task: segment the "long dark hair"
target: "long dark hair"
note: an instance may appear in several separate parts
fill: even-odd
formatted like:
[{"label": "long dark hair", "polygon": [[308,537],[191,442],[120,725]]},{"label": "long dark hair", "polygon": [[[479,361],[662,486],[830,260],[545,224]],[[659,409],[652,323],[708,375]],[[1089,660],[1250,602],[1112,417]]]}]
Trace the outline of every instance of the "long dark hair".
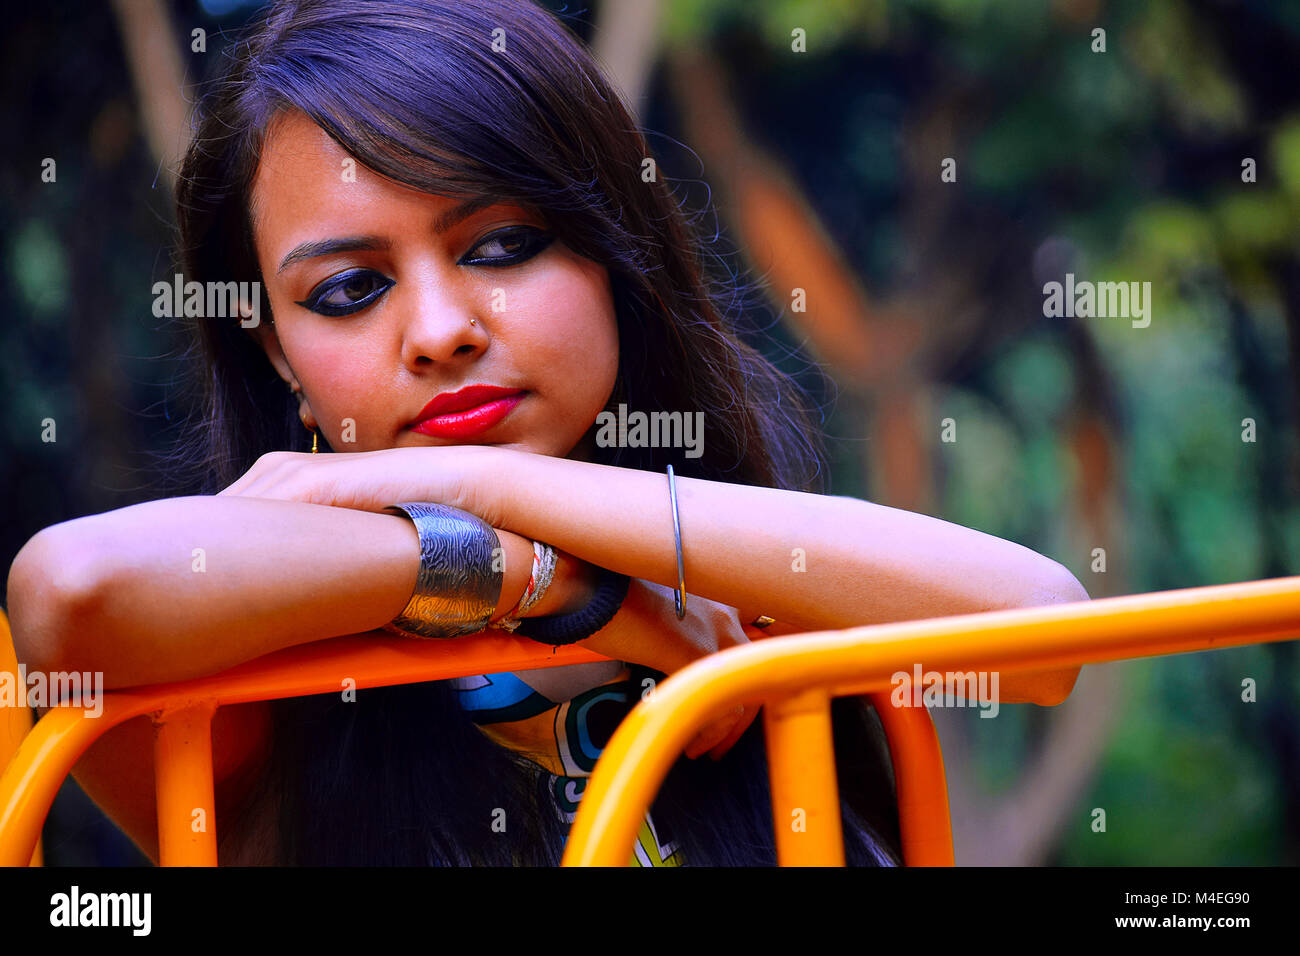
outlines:
[{"label": "long dark hair", "polygon": [[[413,188],[454,198],[488,195],[538,210],[569,248],[609,269],[620,342],[619,373],[610,405],[625,401],[633,410],[703,410],[706,430],[703,456],[688,459],[661,448],[600,448],[603,463],[717,480],[814,492],[824,491],[825,452],[801,391],[739,334],[736,307],[747,291],[735,274],[706,278],[707,248],[659,177],[642,177],[648,146],[620,97],[564,22],[529,0],[289,0],[272,4],[227,51],[229,62],[200,100],[196,130],[178,176],[179,257],[188,281],[259,281],[249,219],[249,195],[267,125],[281,110],[301,110],[367,168]],[[539,773],[486,738],[459,709],[448,684],[431,683],[365,691],[346,705],[335,695],[276,702],[270,763],[239,821],[225,826],[223,861],[292,864],[555,864],[564,833]],[[177,483],[210,494],[241,475],[267,450],[306,448],[294,401],[259,347],[237,322],[192,321],[196,440],[175,453]],[[723,760],[678,760],[651,811],[692,865],[767,865],[775,861],[761,722],[756,722]],[[833,705],[848,860],[857,865],[896,863],[901,858],[892,774],[877,716],[863,700],[848,698]],[[274,820],[265,844],[249,835]],[[504,810],[509,840],[492,830]]]}]

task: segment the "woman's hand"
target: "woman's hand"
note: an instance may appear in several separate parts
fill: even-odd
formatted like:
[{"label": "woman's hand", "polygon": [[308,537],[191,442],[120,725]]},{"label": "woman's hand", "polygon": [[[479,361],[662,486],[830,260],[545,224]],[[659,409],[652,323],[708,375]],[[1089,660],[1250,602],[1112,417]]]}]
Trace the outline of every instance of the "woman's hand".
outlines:
[{"label": "woman's hand", "polygon": [[278,451],[263,454],[246,473],[217,495],[297,501],[380,513],[389,505],[407,501],[437,502],[469,511],[496,527],[498,516],[484,513],[488,496],[481,494],[491,473],[486,466],[493,448],[486,446],[466,445],[439,447],[404,447],[365,452],[318,454]]},{"label": "woman's hand", "polygon": [[[669,675],[694,661],[726,648],[748,643],[750,634],[740,621],[734,609],[695,595],[688,595],[685,618],[679,620],[676,615],[673,589],[639,579],[631,579],[626,599],[615,618],[594,636],[581,642],[587,648],[615,659],[644,665]],[[711,722],[695,738],[685,752],[692,760],[707,751],[714,760],[720,759],[737,741],[758,714],[758,705],[743,705]],[[754,637],[762,633],[754,628]]]}]

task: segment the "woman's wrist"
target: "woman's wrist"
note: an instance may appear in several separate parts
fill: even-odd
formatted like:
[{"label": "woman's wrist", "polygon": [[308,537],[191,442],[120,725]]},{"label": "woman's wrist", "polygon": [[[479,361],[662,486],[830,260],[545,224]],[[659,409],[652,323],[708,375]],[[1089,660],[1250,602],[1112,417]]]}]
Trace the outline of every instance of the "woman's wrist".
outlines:
[{"label": "woman's wrist", "polygon": [[595,568],[565,552],[556,550],[556,563],[551,581],[537,601],[521,616],[518,609],[524,600],[533,566],[532,544],[528,539],[497,529],[506,552],[506,565],[501,598],[490,622],[495,625],[505,618],[545,616],[570,613],[584,608],[594,597],[598,582]]},{"label": "woman's wrist", "polygon": [[[531,540],[502,529],[508,518],[503,510],[510,497],[509,490],[510,478],[537,456],[491,446],[458,446],[464,454],[464,500],[452,503],[481,517],[494,525],[506,551],[506,564],[501,601],[492,618],[493,624],[516,608],[524,594],[532,568]],[[595,596],[599,584],[597,567],[557,548],[555,570],[550,586],[524,617],[549,616],[576,612],[587,606]]]},{"label": "woman's wrist", "polygon": [[598,582],[595,567],[557,548],[555,573],[550,586],[542,597],[528,612],[527,617],[549,616],[576,612],[587,606],[595,595]]},{"label": "woman's wrist", "polygon": [[[457,476],[451,487],[443,490],[450,492],[454,500],[438,499],[479,516],[501,533],[508,525],[506,509],[510,501],[510,476],[519,469],[521,462],[537,456],[486,445],[466,445],[427,449],[434,455],[428,468],[445,469]],[[441,457],[449,452],[456,456],[450,459]]]},{"label": "woman's wrist", "polygon": [[500,545],[503,564],[503,579],[499,601],[493,613],[489,623],[495,623],[504,617],[516,607],[522,598],[532,570],[533,552],[532,542],[528,539],[498,528],[495,529]]}]

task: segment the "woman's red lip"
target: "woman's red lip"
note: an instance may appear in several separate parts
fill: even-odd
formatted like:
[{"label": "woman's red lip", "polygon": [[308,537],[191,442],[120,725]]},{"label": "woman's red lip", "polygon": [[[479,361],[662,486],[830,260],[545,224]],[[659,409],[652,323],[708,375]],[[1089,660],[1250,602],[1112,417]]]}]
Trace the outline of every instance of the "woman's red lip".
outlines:
[{"label": "woman's red lip", "polygon": [[453,393],[445,393],[437,396],[426,405],[415,419],[416,424],[432,417],[466,410],[504,397],[521,393],[521,389],[487,385],[471,385]]},{"label": "woman's red lip", "polygon": [[411,427],[415,432],[441,438],[462,439],[473,437],[493,427],[506,417],[525,396],[524,392],[517,392],[464,410],[449,412],[424,419]]}]

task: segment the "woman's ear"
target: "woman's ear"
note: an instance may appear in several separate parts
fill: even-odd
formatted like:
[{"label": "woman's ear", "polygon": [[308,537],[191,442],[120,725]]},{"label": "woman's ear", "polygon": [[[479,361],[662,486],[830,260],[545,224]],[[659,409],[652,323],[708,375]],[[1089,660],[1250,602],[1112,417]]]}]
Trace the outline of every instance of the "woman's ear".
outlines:
[{"label": "woman's ear", "polygon": [[280,377],[298,397],[299,405],[299,416],[306,428],[313,430],[319,427],[301,386],[288,363],[274,328],[274,323],[259,323],[259,325],[246,329],[260,345]]}]

